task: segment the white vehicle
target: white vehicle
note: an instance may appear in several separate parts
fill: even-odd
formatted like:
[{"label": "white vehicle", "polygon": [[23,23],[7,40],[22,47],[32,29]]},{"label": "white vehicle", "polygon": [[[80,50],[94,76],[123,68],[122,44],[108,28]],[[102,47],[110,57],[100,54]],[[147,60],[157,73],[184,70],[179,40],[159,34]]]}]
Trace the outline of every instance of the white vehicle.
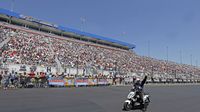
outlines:
[{"label": "white vehicle", "polygon": [[148,94],[144,94],[143,99],[143,103],[140,101],[142,100],[139,95],[139,88],[134,88],[134,90],[133,88],[129,94],[128,93],[127,100],[126,99],[123,106],[123,110],[126,111],[134,110],[139,109],[140,109],[144,112],[146,111],[148,106],[150,102],[149,96]]}]

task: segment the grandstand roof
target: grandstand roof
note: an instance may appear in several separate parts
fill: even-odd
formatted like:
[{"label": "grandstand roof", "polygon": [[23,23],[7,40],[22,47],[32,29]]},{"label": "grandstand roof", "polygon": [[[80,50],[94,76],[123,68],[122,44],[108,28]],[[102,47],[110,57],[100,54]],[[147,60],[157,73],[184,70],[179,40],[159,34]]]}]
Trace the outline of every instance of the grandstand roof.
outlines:
[{"label": "grandstand roof", "polygon": [[61,26],[59,25],[53,24],[46,22],[45,22],[41,20],[36,19],[29,16],[27,16],[14,12],[4,9],[1,9],[0,7],[0,14],[1,14],[13,17],[20,19],[23,19],[28,21],[35,22],[39,24],[45,25],[49,27],[52,27],[65,32],[69,32],[74,33],[78,35],[84,36],[92,38],[99,40],[107,41],[108,42],[117,44],[128,47],[130,49],[132,49],[136,47],[134,44],[132,44],[120,41],[106,37],[90,33],[81,31],[79,30],[74,29],[66,27]]}]

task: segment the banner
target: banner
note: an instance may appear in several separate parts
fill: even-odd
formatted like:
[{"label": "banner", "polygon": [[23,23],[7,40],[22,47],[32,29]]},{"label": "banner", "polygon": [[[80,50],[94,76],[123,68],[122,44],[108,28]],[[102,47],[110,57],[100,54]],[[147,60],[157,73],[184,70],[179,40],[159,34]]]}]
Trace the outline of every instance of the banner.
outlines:
[{"label": "banner", "polygon": [[98,79],[98,85],[105,85],[109,84],[107,80],[105,79]]},{"label": "banner", "polygon": [[75,81],[75,85],[78,86],[87,86],[88,84],[88,79],[86,78],[76,78]]},{"label": "banner", "polygon": [[49,85],[54,86],[64,86],[65,85],[65,81],[62,79],[51,78],[47,80],[49,80]]},{"label": "banner", "polygon": [[111,78],[106,80],[108,81],[108,84],[113,84],[113,79]]},{"label": "banner", "polygon": [[97,79],[88,79],[88,84],[89,86],[93,86],[97,85]]},{"label": "banner", "polygon": [[52,86],[90,86],[101,85],[105,85],[112,84],[112,79],[103,79],[89,78],[90,79],[86,78],[74,78],[76,79],[72,78],[66,78],[64,79],[60,78],[56,78],[55,77],[47,79],[49,80],[49,85]]},{"label": "banner", "polygon": [[71,78],[72,79],[64,79],[65,81],[65,86],[74,86],[75,84],[75,80]]}]

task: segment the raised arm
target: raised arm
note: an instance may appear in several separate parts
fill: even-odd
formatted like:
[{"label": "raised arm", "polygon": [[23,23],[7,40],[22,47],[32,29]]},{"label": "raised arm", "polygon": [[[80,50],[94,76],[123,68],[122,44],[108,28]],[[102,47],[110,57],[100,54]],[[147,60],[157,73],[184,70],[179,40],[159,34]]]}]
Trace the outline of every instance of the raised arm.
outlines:
[{"label": "raised arm", "polygon": [[143,87],[146,82],[147,78],[146,74],[144,79],[143,79],[141,83],[141,87]]}]

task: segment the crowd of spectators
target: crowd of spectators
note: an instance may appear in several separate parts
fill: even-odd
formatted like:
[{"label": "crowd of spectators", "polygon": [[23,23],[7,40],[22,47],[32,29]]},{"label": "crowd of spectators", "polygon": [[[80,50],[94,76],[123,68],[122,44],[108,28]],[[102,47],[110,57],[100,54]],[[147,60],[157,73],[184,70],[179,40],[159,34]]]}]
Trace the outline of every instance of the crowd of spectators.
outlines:
[{"label": "crowd of spectators", "polygon": [[[200,71],[200,69],[194,66],[186,65],[164,60],[160,60],[156,59],[150,57],[140,56],[136,54],[132,51],[126,51],[116,50],[106,49],[101,47],[88,45],[86,44],[81,44],[74,42],[73,42],[66,40],[51,39],[52,43],[54,43],[53,46],[54,51],[59,58],[59,59],[62,63],[63,66],[77,66],[77,63],[79,68],[82,68],[90,66],[97,69],[120,71],[122,73],[142,73],[155,74],[159,74],[158,78],[159,77],[168,78],[180,78],[185,76],[186,75],[199,75]],[[180,76],[176,75],[174,74],[180,74]]]},{"label": "crowd of spectators", "polygon": [[6,28],[2,26],[0,26],[0,43],[1,43],[8,38],[8,37],[13,36],[13,31],[10,29]]},{"label": "crowd of spectators", "polygon": [[54,59],[57,57],[62,67],[75,67],[84,69],[89,67],[95,69],[99,70],[114,71],[119,71],[119,73],[142,73],[144,72],[150,74],[158,74],[157,77],[166,78],[174,78],[189,77],[197,75],[200,76],[200,68],[193,66],[173,62],[164,60],[160,60],[149,57],[137,55],[134,51],[130,50],[124,50],[116,48],[107,47],[84,42],[80,43],[76,41],[68,39],[54,38],[49,36],[45,36],[41,34],[33,33],[17,29],[11,29],[0,26],[0,43],[7,38],[11,40],[0,49],[0,55],[2,62],[8,64],[12,63],[17,64],[38,65],[47,66],[52,66],[56,67],[57,63]]},{"label": "crowd of spectators", "polygon": [[[9,64],[10,63],[20,64],[35,65],[45,65],[43,66],[55,65],[54,55],[50,52],[50,50],[47,38],[45,36],[33,34],[24,31],[9,29],[5,29],[7,30],[3,30],[1,34],[1,38],[5,37],[10,38],[10,41],[4,45],[1,49],[1,55],[0,53],[1,58]],[[11,34],[13,35],[10,35]]]}]

